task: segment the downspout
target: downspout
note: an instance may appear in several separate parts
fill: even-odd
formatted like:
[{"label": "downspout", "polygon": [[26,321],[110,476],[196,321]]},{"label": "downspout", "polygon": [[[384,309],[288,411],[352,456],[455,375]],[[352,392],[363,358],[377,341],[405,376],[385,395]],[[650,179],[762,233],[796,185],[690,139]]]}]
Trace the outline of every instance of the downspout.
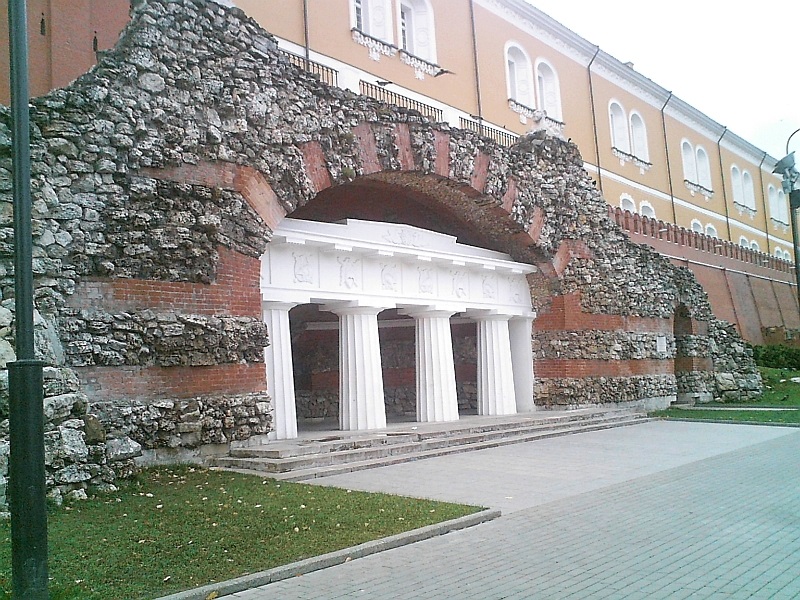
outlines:
[{"label": "downspout", "polygon": [[599,148],[598,132],[594,93],[593,88],[593,82],[591,69],[592,65],[599,53],[601,47],[597,46],[595,52],[587,67],[589,86],[591,110],[592,121],[594,136],[595,147],[597,167],[597,172],[599,191],[603,194],[602,173]]},{"label": "downspout", "polygon": [[474,5],[474,0],[470,0],[469,4],[472,33],[472,47],[475,72],[475,84],[477,108],[477,115],[480,123],[482,124],[482,105],[481,90],[479,72],[478,53],[477,40],[476,23]]},{"label": "downspout", "polygon": [[675,200],[672,175],[669,149],[666,126],[665,111],[667,105],[673,96],[673,92],[670,91],[668,96],[660,111],[661,112],[662,128],[668,178],[668,183],[672,212],[673,218],[672,220],[673,224],[677,225],[677,219],[675,205]]},{"label": "downspout", "polygon": [[304,35],[305,64],[305,69],[307,72],[309,68],[310,56],[310,47],[309,24],[308,0],[303,0],[303,13]]},{"label": "downspout", "polygon": [[768,212],[767,198],[764,192],[764,181],[762,168],[767,156],[766,150],[759,165],[759,173],[760,185],[762,196],[762,203],[764,207],[764,216],[765,230],[767,242],[767,253],[772,257],[772,249],[770,246],[769,221]]},{"label": "downspout", "polygon": [[724,127],[722,134],[717,142],[719,163],[720,164],[722,187],[723,199],[725,210],[726,223],[727,225],[728,240],[732,242],[732,238],[728,204],[728,200],[725,183],[725,173],[721,151],[721,142],[728,129],[727,127]]}]

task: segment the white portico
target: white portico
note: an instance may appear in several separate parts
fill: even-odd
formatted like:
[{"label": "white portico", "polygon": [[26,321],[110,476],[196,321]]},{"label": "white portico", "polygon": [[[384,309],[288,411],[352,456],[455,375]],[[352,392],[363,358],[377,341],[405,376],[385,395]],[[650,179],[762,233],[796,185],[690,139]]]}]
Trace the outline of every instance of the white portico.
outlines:
[{"label": "white portico", "polygon": [[386,425],[383,379],[378,330],[378,314],[385,309],[397,309],[414,319],[416,335],[416,401],[418,422],[458,420],[458,407],[450,319],[456,313],[478,322],[477,349],[478,413],[482,415],[505,415],[533,411],[533,380],[531,340],[532,309],[526,275],[537,268],[514,261],[502,253],[457,243],[455,237],[404,225],[353,220],[338,224],[285,219],[280,223],[262,259],[261,288],[264,317],[270,333],[270,345],[265,352],[267,387],[275,407],[275,434],[278,440],[297,437],[297,426],[289,318],[290,309],[301,304],[314,304],[339,316],[339,425],[342,430],[383,429]]}]

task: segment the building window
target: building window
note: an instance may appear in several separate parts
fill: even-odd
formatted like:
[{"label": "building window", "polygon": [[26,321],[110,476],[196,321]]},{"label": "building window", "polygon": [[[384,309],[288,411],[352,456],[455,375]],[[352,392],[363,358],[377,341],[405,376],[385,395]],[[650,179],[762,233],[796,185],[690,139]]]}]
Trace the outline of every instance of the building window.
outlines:
[{"label": "building window", "polygon": [[390,6],[390,0],[351,0],[351,24],[354,29],[373,38],[389,43],[393,43],[391,11]]},{"label": "building window", "polygon": [[510,42],[506,47],[506,64],[507,86],[508,98],[530,109],[534,107],[533,89],[531,84],[532,80],[532,74],[531,61],[527,54],[520,46]]},{"label": "building window", "polygon": [[768,187],[768,197],[771,219],[777,224],[785,226],[789,224],[788,208],[786,204],[784,191],[776,189],[771,183]]},{"label": "building window", "polygon": [[718,233],[716,228],[715,226],[711,224],[707,224],[705,230],[706,235],[716,238],[718,237]]},{"label": "building window", "polygon": [[731,168],[732,189],[734,206],[738,209],[740,215],[746,213],[752,218],[756,213],[756,204],[753,181],[749,172],[745,170],[740,170],[735,164]]},{"label": "building window", "polygon": [[775,254],[776,258],[787,261],[791,261],[791,255],[788,251],[779,247],[775,249]]},{"label": "building window", "polygon": [[623,154],[630,155],[630,147],[627,120],[625,116],[625,111],[619,103],[612,101],[609,106],[609,113],[612,144],[612,148],[617,150]]},{"label": "building window", "polygon": [[739,245],[745,247],[749,247],[749,241],[746,237],[742,236],[741,236],[739,240]]},{"label": "building window", "polygon": [[537,107],[545,112],[548,117],[557,121],[562,121],[562,112],[560,96],[560,88],[557,75],[555,69],[548,63],[541,59],[536,63],[537,98],[538,102]]},{"label": "building window", "polygon": [[751,249],[756,251],[760,251],[760,247],[757,241],[756,242],[755,240],[750,242],[750,247]]},{"label": "building window", "polygon": [[622,194],[620,197],[620,207],[623,211],[627,211],[632,213],[636,213],[636,206],[631,196],[627,194]]},{"label": "building window", "polygon": [[700,146],[694,147],[688,140],[683,140],[681,144],[681,152],[685,183],[693,195],[698,191],[707,199],[713,196],[710,165],[708,155],[704,149]]},{"label": "building window", "polygon": [[434,19],[433,10],[428,0],[402,0],[399,5],[398,21],[399,27],[398,38],[400,42],[400,48],[407,53],[431,63],[436,63],[436,52]]},{"label": "building window", "polygon": [[656,219],[656,215],[655,210],[651,204],[645,200],[640,203],[640,213],[644,216],[652,219]]},{"label": "building window", "polygon": [[649,153],[647,141],[647,134],[644,121],[640,114],[636,112],[631,112],[630,121],[631,147],[631,152],[633,156],[644,162],[649,163]]},{"label": "building window", "polygon": [[700,233],[700,234],[704,233],[704,229],[702,223],[697,219],[693,219],[691,223],[691,229],[693,232]]}]

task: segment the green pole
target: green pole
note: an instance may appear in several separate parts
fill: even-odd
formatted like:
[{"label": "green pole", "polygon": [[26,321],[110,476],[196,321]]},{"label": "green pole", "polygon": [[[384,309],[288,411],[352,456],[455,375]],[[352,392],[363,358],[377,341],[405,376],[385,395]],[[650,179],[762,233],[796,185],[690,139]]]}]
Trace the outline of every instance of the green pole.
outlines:
[{"label": "green pole", "polygon": [[10,436],[9,481],[9,506],[11,514],[12,546],[12,597],[16,600],[48,600],[46,493],[44,459],[42,361],[35,359],[34,348],[30,150],[27,43],[27,24],[25,0],[10,0],[8,8],[9,28],[12,129],[15,254],[15,316],[17,361],[9,363]]}]

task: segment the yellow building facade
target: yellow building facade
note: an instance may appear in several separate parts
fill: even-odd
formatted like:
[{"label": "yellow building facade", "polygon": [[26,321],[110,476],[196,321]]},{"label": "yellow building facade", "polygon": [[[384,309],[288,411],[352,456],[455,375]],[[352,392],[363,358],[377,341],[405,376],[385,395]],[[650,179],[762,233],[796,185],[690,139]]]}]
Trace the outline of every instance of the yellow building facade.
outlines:
[{"label": "yellow building facade", "polygon": [[593,175],[609,204],[790,261],[793,257],[788,204],[777,176],[771,173],[776,160],[644,76],[521,0],[236,0],[235,4],[277,37],[281,48],[320,71],[322,78],[341,87],[413,107],[457,127],[476,129],[502,143],[512,144],[518,135],[543,127],[579,144],[588,171]]}]

